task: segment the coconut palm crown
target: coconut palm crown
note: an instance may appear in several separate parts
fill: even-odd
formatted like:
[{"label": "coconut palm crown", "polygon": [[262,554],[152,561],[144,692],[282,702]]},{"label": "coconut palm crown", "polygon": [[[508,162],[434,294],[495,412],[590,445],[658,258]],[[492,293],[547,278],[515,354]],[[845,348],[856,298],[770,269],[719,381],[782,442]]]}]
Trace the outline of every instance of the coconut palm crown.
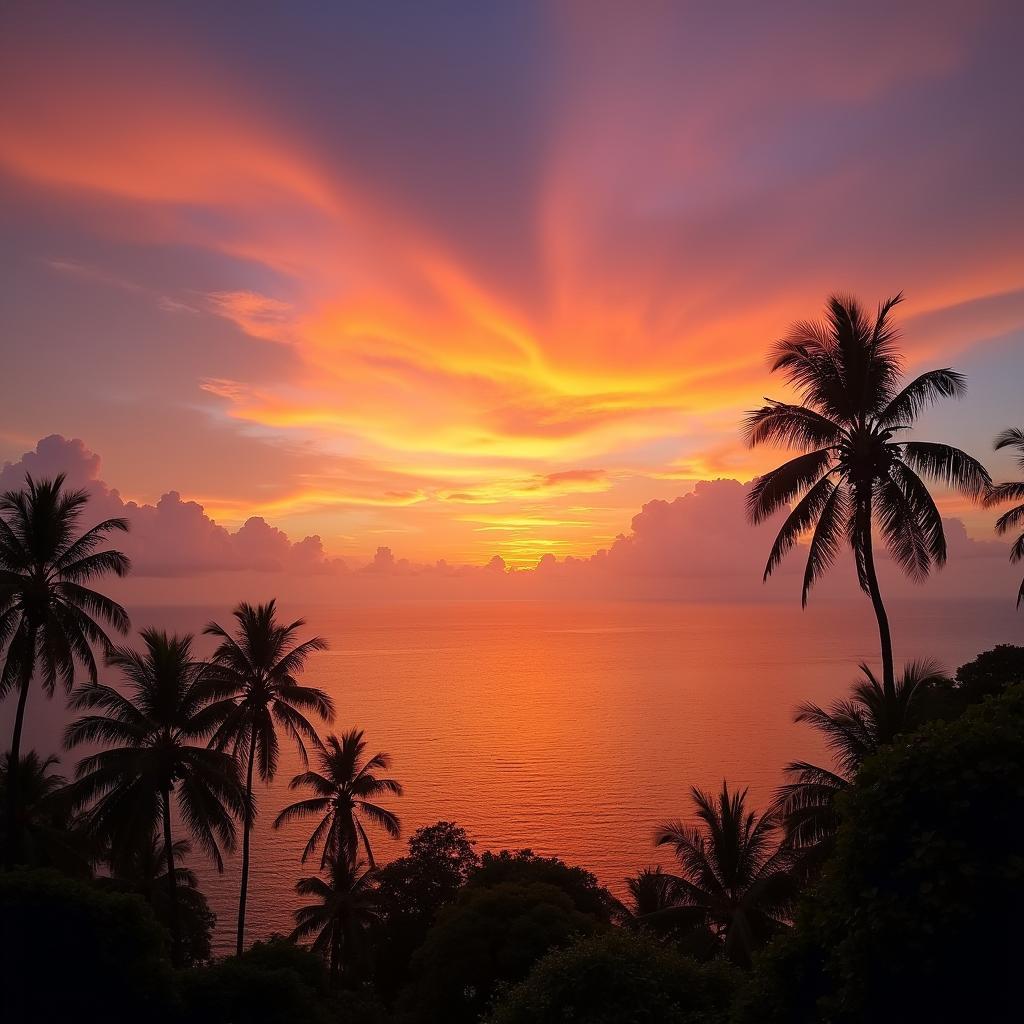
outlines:
[{"label": "coconut palm crown", "polygon": [[658,828],[655,845],[672,847],[682,872],[676,879],[676,908],[660,912],[659,916],[675,914],[693,919],[695,911],[720,936],[726,955],[736,963],[749,964],[754,950],[786,926],[795,892],[794,879],[790,872],[791,854],[777,843],[777,823],[773,813],[759,814],[747,807],[747,790],[732,793],[725,782],[717,796],[693,786],[690,793],[696,810],[696,825],[675,820]]},{"label": "coconut palm crown", "polygon": [[355,857],[361,843],[371,868],[376,866],[363,818],[382,828],[391,838],[398,838],[401,828],[399,818],[392,812],[373,802],[383,794],[402,795],[402,785],[392,778],[380,777],[376,772],[390,768],[390,755],[381,752],[365,759],[366,744],[362,730],[352,729],[339,737],[330,735],[317,755],[320,770],[300,773],[292,779],[289,789],[310,788],[315,795],[285,807],[274,821],[275,829],[292,820],[311,817],[320,817],[302,853],[302,862],[322,846],[321,868],[325,867],[329,861]]}]

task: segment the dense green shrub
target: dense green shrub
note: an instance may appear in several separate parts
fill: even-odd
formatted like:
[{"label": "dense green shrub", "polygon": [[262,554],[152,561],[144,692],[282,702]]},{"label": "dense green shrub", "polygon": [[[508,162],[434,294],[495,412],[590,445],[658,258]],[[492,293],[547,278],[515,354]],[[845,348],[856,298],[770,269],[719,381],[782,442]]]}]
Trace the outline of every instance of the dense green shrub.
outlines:
[{"label": "dense green shrub", "polygon": [[441,821],[417,830],[409,840],[409,853],[381,868],[377,876],[376,902],[380,920],[370,930],[374,983],[381,996],[390,1001],[407,982],[412,955],[423,942],[441,907],[454,901],[469,877],[479,865],[479,859],[465,830],[451,822]]},{"label": "dense green shrub", "polygon": [[0,945],[4,974],[2,994],[4,1021],[50,1021],[161,1022],[173,1017],[176,1001],[164,933],[144,901],[137,896],[104,891],[90,882],[77,881],[47,870],[19,870],[0,874]]},{"label": "dense green shrub", "polygon": [[326,1007],[327,977],[323,961],[315,955],[280,938],[274,938],[267,942],[257,942],[241,956],[180,973],[180,985],[185,1006],[185,1019],[193,1024],[289,1024],[295,1020],[305,1024],[324,1024],[336,1018],[329,1014]]},{"label": "dense green shrub", "polygon": [[484,852],[479,868],[468,877],[468,886],[494,886],[505,883],[513,883],[521,885],[540,884],[555,886],[568,895],[576,909],[604,921],[610,920],[616,905],[609,892],[599,885],[595,875],[583,868],[566,864],[557,857],[541,857],[527,849],[516,851],[503,850],[498,853]]},{"label": "dense green shrub", "polygon": [[500,984],[521,981],[539,958],[554,947],[568,944],[576,935],[589,934],[599,926],[594,917],[579,912],[564,891],[552,885],[503,883],[492,887],[467,886],[456,903],[443,909],[413,960],[414,979],[403,1000],[404,1009],[414,1011],[413,1018],[426,1024],[455,1024],[477,1021]]},{"label": "dense green shrub", "polygon": [[986,697],[1000,694],[1010,686],[1024,682],[1024,647],[1002,644],[980,654],[972,661],[960,667],[955,675],[958,689],[962,690],[967,700],[972,703],[980,702]]},{"label": "dense green shrub", "polygon": [[737,1015],[742,1022],[896,1022],[965,1019],[1000,1021],[1019,1000],[1017,973],[1024,950],[1020,921],[1024,908],[1024,691],[1014,686],[1005,695],[975,706],[957,721],[937,723],[903,739],[868,761],[845,798],[837,851],[817,891],[800,912],[796,932],[762,957]]},{"label": "dense green shrub", "polygon": [[717,1024],[726,1020],[736,981],[734,969],[723,963],[699,964],[650,939],[618,930],[580,940],[569,948],[552,951],[537,963],[525,980],[500,997],[489,1024],[560,1024],[569,1020],[581,1024]]}]

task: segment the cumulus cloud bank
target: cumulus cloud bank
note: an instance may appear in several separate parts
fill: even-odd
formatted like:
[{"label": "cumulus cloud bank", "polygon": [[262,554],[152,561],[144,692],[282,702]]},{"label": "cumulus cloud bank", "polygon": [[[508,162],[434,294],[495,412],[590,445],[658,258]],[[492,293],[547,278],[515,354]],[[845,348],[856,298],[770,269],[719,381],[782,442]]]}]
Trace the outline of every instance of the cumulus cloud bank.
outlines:
[{"label": "cumulus cloud bank", "polygon": [[187,576],[205,573],[235,571],[276,572],[284,571],[323,572],[336,568],[336,562],[326,557],[319,536],[311,536],[295,543],[261,517],[251,517],[234,533],[214,522],[197,502],[184,500],[177,491],[168,491],[154,505],[127,501],[100,478],[101,457],[88,449],[82,440],[51,435],[39,441],[35,449],[0,469],[0,491],[23,487],[26,473],[39,480],[64,473],[68,488],[83,488],[91,495],[87,511],[88,523],[114,517],[128,518],[131,528],[129,534],[117,537],[117,546],[132,558],[133,573],[143,576]]},{"label": "cumulus cloud bank", "polygon": [[[764,561],[785,513],[754,527],[745,518],[745,500],[749,485],[730,479],[697,482],[689,492],[670,501],[651,500],[632,518],[630,530],[587,558],[544,555],[532,569],[510,569],[497,554],[484,565],[420,564],[399,556],[383,545],[363,564],[349,565],[325,552],[320,537],[314,535],[295,541],[261,517],[251,517],[235,532],[216,523],[199,504],[169,490],[154,505],[128,501],[101,479],[101,459],[80,440],[51,435],[0,472],[0,491],[21,487],[27,472],[38,479],[64,472],[68,485],[89,491],[88,523],[116,515],[128,518],[132,531],[116,543],[133,559],[133,576],[156,580],[149,595],[160,597],[159,582],[203,576],[237,580],[243,574],[267,587],[267,576],[274,576],[273,589],[288,591],[288,579],[307,596],[351,599],[379,597],[556,597],[651,598],[685,600],[794,600],[799,592],[801,549],[793,552],[767,586],[761,584]],[[928,583],[925,593],[935,597],[1002,596],[1016,590],[1015,570],[1008,564],[1004,544],[970,537],[960,519],[945,519],[950,565]],[[840,563],[816,590],[821,598],[852,596],[855,588],[853,566]],[[919,593],[882,556],[880,571],[891,593]]]}]

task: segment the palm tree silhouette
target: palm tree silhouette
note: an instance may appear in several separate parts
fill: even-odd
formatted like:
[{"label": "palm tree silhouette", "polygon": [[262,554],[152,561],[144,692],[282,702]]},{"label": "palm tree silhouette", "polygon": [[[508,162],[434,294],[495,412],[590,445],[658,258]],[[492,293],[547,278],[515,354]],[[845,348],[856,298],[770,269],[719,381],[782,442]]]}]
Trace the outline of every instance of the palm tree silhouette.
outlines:
[{"label": "palm tree silhouette", "polygon": [[[1024,524],[1024,481],[1010,481],[993,486],[985,496],[985,505],[990,506],[1010,501],[1022,502],[1000,516],[996,523],[996,529],[999,535]],[[1017,459],[1018,467],[1024,472],[1024,430],[1017,428],[1009,428],[997,436],[994,443],[995,450],[1006,448],[1016,448],[1020,454]],[[1024,559],[1024,531],[1017,538],[1011,549],[1010,558],[1011,562],[1016,563]],[[1017,597],[1017,608],[1024,602],[1024,581],[1023,579]]]},{"label": "palm tree silhouette", "polygon": [[354,859],[361,841],[371,868],[376,868],[371,845],[361,818],[365,818],[382,828],[393,838],[398,838],[401,830],[399,818],[392,812],[371,801],[383,794],[402,795],[402,787],[395,779],[378,777],[374,772],[390,768],[390,756],[382,752],[364,760],[366,744],[362,730],[353,729],[344,733],[340,739],[334,735],[328,736],[322,749],[317,752],[320,771],[306,771],[295,776],[288,787],[293,790],[306,786],[313,790],[314,796],[294,803],[283,809],[274,822],[275,829],[292,820],[315,816],[321,817],[302,853],[303,862],[322,845],[321,869],[328,861],[346,857]]},{"label": "palm tree silhouette", "polygon": [[649,867],[643,869],[625,880],[630,899],[627,908],[631,918],[639,918],[668,909],[677,905],[679,900],[679,885],[676,876],[666,873],[660,865],[653,868]]},{"label": "palm tree silhouette", "polygon": [[736,963],[749,965],[754,950],[785,927],[795,891],[794,879],[790,872],[791,854],[776,843],[777,823],[771,812],[760,815],[746,808],[747,790],[731,793],[725,782],[717,797],[694,786],[691,791],[698,823],[692,826],[678,820],[661,826],[655,836],[656,845],[673,847],[682,872],[676,879],[678,909],[662,913],[686,915],[687,920],[701,919],[722,939],[725,954]]},{"label": "palm tree silhouette", "polygon": [[258,767],[260,778],[267,784],[275,777],[279,758],[278,727],[284,730],[295,742],[304,766],[309,764],[305,742],[320,747],[318,734],[303,712],[314,712],[327,722],[334,720],[334,703],[323,690],[300,685],[296,678],[313,652],[325,650],[328,643],[318,636],[298,643],[297,632],[306,624],[301,618],[285,626],[276,620],[276,601],[254,606],[242,601],[232,612],[238,627],[234,636],[213,621],[203,631],[221,640],[212,658],[215,670],[233,690],[226,703],[224,721],[213,737],[212,744],[223,750],[229,745],[244,770],[249,812],[243,819],[242,865],[235,955],[242,955],[250,861],[250,836],[255,809],[252,792],[254,765]]},{"label": "palm tree silhouette", "polygon": [[[59,758],[52,754],[44,758],[32,749],[22,756],[18,772],[18,791],[16,805],[17,825],[22,839],[25,862],[35,866],[51,866],[71,875],[88,876],[91,870],[91,851],[81,828],[73,813],[67,790],[67,779],[54,771],[60,764]],[[0,759],[0,793],[6,801],[10,776],[10,754]]]},{"label": "palm tree silhouette", "polygon": [[91,644],[107,649],[111,643],[98,619],[124,634],[130,626],[126,611],[117,603],[84,585],[92,579],[110,573],[123,577],[130,569],[129,559],[117,550],[97,550],[111,531],[127,531],[130,525],[124,518],[110,518],[79,534],[78,525],[89,495],[83,490],[65,490],[63,473],[50,480],[37,481],[27,474],[25,488],[0,494],[0,646],[9,645],[0,677],[0,700],[16,687],[19,693],[11,745],[8,778],[6,864],[11,865],[21,857],[21,836],[15,819],[21,740],[28,694],[33,674],[41,670],[43,690],[51,697],[59,677],[68,691],[73,687],[76,661],[84,666],[91,681],[96,682],[97,670]]},{"label": "palm tree silhouette", "polygon": [[748,516],[758,524],[798,497],[771,550],[764,573],[766,580],[802,535],[811,534],[801,595],[805,606],[812,584],[833,564],[843,542],[851,544],[861,588],[870,596],[879,629],[884,686],[893,687],[895,678],[890,628],[876,573],[872,534],[876,523],[893,559],[913,580],[922,580],[947,558],[942,518],[919,473],[975,498],[990,486],[990,476],[980,463],[957,448],[940,443],[893,439],[908,428],[926,406],[945,397],[957,397],[965,393],[964,377],[948,368],[928,371],[902,387],[902,362],[896,347],[897,335],[889,314],[902,298],[901,294],[882,302],[873,322],[853,298],[832,296],[824,322],[800,322],[777,344],[771,372],[780,371],[799,395],[800,405],[771,400],[747,416],[744,435],[751,446],[772,442],[805,452],[756,480],[748,498]]},{"label": "palm tree silhouette", "polygon": [[88,822],[92,834],[115,850],[136,848],[151,841],[153,833],[162,824],[175,963],[181,963],[180,925],[178,915],[171,805],[172,794],[176,797],[181,819],[194,839],[222,872],[221,847],[233,849],[236,831],[232,817],[245,815],[247,803],[235,760],[225,752],[209,748],[205,742],[222,720],[224,683],[210,676],[208,666],[193,657],[191,636],[171,636],[151,628],[141,633],[145,651],[139,653],[127,647],[113,647],[107,663],[125,674],[131,693],[130,697],[107,685],[77,687],[68,703],[71,710],[96,712],[76,719],[65,731],[65,745],[69,750],[83,743],[102,743],[109,748],[83,758],[78,764],[74,789],[76,807],[90,806]]},{"label": "palm tree silhouette", "polygon": [[786,845],[800,854],[801,866],[806,873],[814,873],[831,852],[839,822],[835,797],[851,784],[864,760],[898,737],[924,724],[928,716],[927,698],[932,686],[945,682],[945,677],[937,663],[925,660],[908,663],[892,690],[886,689],[866,664],[859,666],[863,677],[852,685],[850,698],[833,702],[827,710],[809,701],[798,707],[795,722],[809,724],[823,734],[834,759],[833,769],[827,769],[803,761],[791,762],[784,770],[790,781],[780,787],[774,808],[783,825]]},{"label": "palm tree silhouette", "polygon": [[328,960],[332,988],[336,988],[343,972],[353,970],[360,950],[359,939],[361,932],[379,919],[373,870],[366,868],[365,862],[353,859],[343,854],[339,859],[330,858],[326,863],[325,877],[313,876],[300,879],[295,886],[297,895],[315,898],[317,902],[301,907],[295,911],[296,926],[289,938],[294,942],[312,938],[311,949]]}]

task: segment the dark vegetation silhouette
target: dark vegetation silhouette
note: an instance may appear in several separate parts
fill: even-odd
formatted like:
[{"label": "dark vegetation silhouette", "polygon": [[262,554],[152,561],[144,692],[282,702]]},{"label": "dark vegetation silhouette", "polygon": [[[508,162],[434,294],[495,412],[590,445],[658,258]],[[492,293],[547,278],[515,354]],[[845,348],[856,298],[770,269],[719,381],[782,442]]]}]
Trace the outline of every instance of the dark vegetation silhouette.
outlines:
[{"label": "dark vegetation silhouette", "polygon": [[365,757],[366,744],[362,730],[349,730],[339,738],[333,735],[328,736],[316,755],[320,771],[309,770],[296,775],[289,784],[290,789],[310,788],[314,796],[292,803],[281,811],[274,823],[275,829],[294,820],[320,817],[302,853],[303,862],[322,847],[321,868],[326,867],[329,861],[341,858],[355,859],[361,844],[371,868],[375,867],[371,844],[362,818],[382,828],[391,838],[397,838],[401,832],[400,820],[393,812],[373,802],[384,794],[402,795],[402,787],[396,780],[375,774],[390,767],[390,757],[384,752]]},{"label": "dark vegetation silhouette", "polygon": [[811,725],[823,735],[834,760],[833,768],[824,768],[802,761],[792,762],[783,769],[788,780],[780,789],[775,808],[784,828],[786,845],[799,855],[801,866],[812,872],[819,868],[831,850],[839,824],[838,796],[849,787],[864,761],[901,735],[912,731],[937,714],[936,689],[949,684],[936,664],[926,661],[910,663],[892,689],[886,689],[866,664],[860,666],[862,677],[851,686],[850,697],[833,702],[827,710],[809,701],[798,707],[794,721]]},{"label": "dark vegetation silhouette", "polygon": [[314,898],[317,902],[300,907],[295,913],[296,925],[290,937],[293,941],[310,940],[310,948],[327,960],[332,987],[337,987],[343,974],[354,979],[358,976],[359,962],[364,952],[363,936],[367,929],[379,919],[377,896],[374,879],[365,862],[353,860],[345,850],[337,858],[328,858],[321,875],[298,879],[295,889],[299,897]]},{"label": "dark vegetation silhouette", "polygon": [[654,920],[676,919],[708,928],[720,942],[725,956],[734,963],[749,967],[754,950],[785,927],[796,894],[790,852],[779,844],[777,820],[770,814],[759,814],[747,806],[747,791],[731,792],[725,782],[718,794],[709,794],[696,787],[690,789],[697,823],[691,825],[679,820],[662,825],[656,832],[655,845],[672,847],[679,865],[673,905],[648,916]]},{"label": "dark vegetation silhouette", "polygon": [[85,584],[105,574],[126,575],[131,564],[120,551],[100,548],[111,531],[128,531],[128,520],[111,517],[80,533],[79,524],[89,497],[85,490],[65,490],[63,475],[39,482],[27,475],[24,489],[0,494],[0,646],[7,646],[0,678],[0,700],[14,689],[18,694],[8,765],[7,832],[5,862],[9,867],[23,856],[15,808],[21,759],[21,740],[31,679],[37,675],[46,694],[52,697],[59,679],[67,692],[73,687],[76,662],[82,665],[93,683],[98,678],[93,646],[105,651],[110,645],[103,623],[125,634],[129,628],[129,617],[121,606]]},{"label": "dark vegetation silhouette", "polygon": [[802,591],[803,605],[814,582],[832,566],[844,544],[852,547],[859,583],[871,600],[880,636],[883,688],[894,688],[895,674],[890,626],[877,578],[873,535],[878,530],[896,564],[912,579],[919,581],[947,560],[942,519],[921,475],[973,498],[980,498],[992,482],[980,462],[951,445],[901,438],[924,409],[942,398],[962,396],[966,387],[963,376],[948,368],[928,371],[905,385],[892,311],[901,300],[900,294],[881,303],[874,318],[869,317],[856,300],[841,295],[830,298],[824,320],[797,322],[775,348],[771,371],[780,373],[801,399],[799,404],[772,400],[746,417],[745,432],[749,445],[776,444],[804,452],[756,480],[748,498],[748,514],[754,523],[762,522],[784,507],[793,505],[770,552],[764,574],[766,580],[802,536],[810,534]]},{"label": "dark vegetation silhouette", "polygon": [[[209,962],[211,955],[211,934],[216,920],[200,887],[196,873],[183,864],[191,852],[191,842],[183,839],[173,841],[169,857],[164,839],[155,832],[148,842],[140,841],[126,848],[110,849],[104,859],[110,876],[98,878],[99,884],[114,891],[140,895],[150,907],[157,919],[171,933],[177,925],[180,934],[181,960],[186,966]],[[173,882],[174,904],[170,903],[171,881],[168,877],[168,863],[175,864]]]},{"label": "dark vegetation silhouette", "polygon": [[242,821],[243,831],[239,908],[237,921],[236,956],[243,952],[250,858],[250,837],[256,808],[253,793],[254,766],[264,784],[274,781],[279,758],[278,729],[293,741],[304,764],[308,764],[307,743],[318,750],[321,746],[317,730],[305,715],[314,714],[327,723],[334,720],[335,709],[332,699],[321,689],[301,685],[296,678],[314,652],[326,650],[327,644],[320,636],[299,642],[296,636],[305,624],[301,618],[287,625],[277,622],[275,601],[254,606],[242,601],[233,612],[237,628],[234,636],[216,623],[209,623],[204,632],[220,640],[212,659],[214,671],[231,690],[223,705],[223,718],[212,739],[218,750],[230,747],[244,774],[247,809]]},{"label": "dark vegetation silhouette", "polygon": [[88,712],[67,726],[64,743],[68,750],[85,743],[102,744],[105,748],[80,760],[72,795],[77,806],[88,807],[86,826],[97,840],[117,851],[150,843],[157,828],[162,828],[171,923],[172,953],[176,965],[182,961],[172,826],[172,797],[176,797],[183,821],[200,848],[223,870],[222,849],[234,849],[236,818],[247,814],[247,799],[238,777],[237,762],[226,753],[206,745],[223,716],[223,684],[192,652],[192,638],[148,629],[141,633],[144,652],[113,646],[107,664],[120,670],[128,681],[130,697],[108,685],[88,684],[75,690],[68,703],[71,711]]},{"label": "dark vegetation silhouette", "polygon": [[[660,826],[654,842],[675,854],[674,867],[650,866],[628,880],[620,902],[586,869],[525,850],[477,851],[464,828],[444,820],[414,831],[406,854],[378,865],[370,836],[377,830],[397,840],[401,825],[387,798],[402,795],[385,753],[371,755],[357,727],[321,739],[314,721],[334,720],[329,695],[299,680],[308,660],[327,645],[321,638],[300,639],[304,621],[278,622],[275,602],[235,607],[233,632],[211,622],[206,631],[218,644],[208,662],[194,655],[191,637],[143,630],[139,649],[112,645],[103,629],[128,630],[128,617],[118,604],[85,586],[93,577],[127,572],[127,558],[100,547],[119,519],[78,532],[87,498],[55,481],[33,481],[0,499],[0,644],[4,649],[1,695],[18,694],[12,749],[0,766],[4,871],[0,876],[0,941],[5,971],[4,1010],[13,1020],[66,1019],[212,1024],[275,1022],[390,1024],[548,1023],[801,1024],[1015,1018],[1019,920],[1024,909],[1024,647],[1001,645],[965,664],[949,679],[930,662],[911,662],[897,677],[888,622],[873,563],[876,531],[907,574],[920,580],[946,559],[941,520],[921,475],[993,504],[1024,499],[1022,484],[991,485],[984,467],[954,447],[897,438],[929,402],[963,393],[962,377],[937,369],[903,386],[891,315],[899,296],[869,319],[852,299],[832,299],[825,323],[798,325],[777,349],[775,365],[799,394],[799,405],[771,401],[746,421],[751,444],[780,442],[805,453],[756,481],[748,510],[756,521],[794,503],[767,562],[766,577],[803,534],[811,535],[802,598],[848,543],[878,620],[883,671],[863,665],[845,700],[799,706],[795,719],[823,734],[831,763],[791,762],[774,801],[761,811],[725,781],[717,794],[694,788],[688,817]],[[295,930],[245,945],[245,916],[257,777],[266,785],[276,777],[282,733],[305,768],[289,785],[308,794],[282,810],[273,826],[307,819],[314,827],[296,862],[317,858],[319,871],[296,881]],[[66,747],[88,747],[68,783],[56,758],[19,750],[26,700],[33,679],[50,695],[60,680],[70,692]],[[242,829],[241,877],[234,957],[212,959],[213,916],[189,863],[193,846],[221,868]],[[998,519],[1000,533],[1024,524],[1022,504]],[[1024,449],[1024,434],[1007,430],[997,443]],[[99,683],[98,654],[118,679]]]},{"label": "dark vegetation silhouette", "polygon": [[[1018,503],[1000,516],[996,522],[996,530],[1000,535],[1024,526],[1024,481],[1009,481],[992,486],[985,497],[985,504],[991,506],[1012,501]],[[994,443],[994,449],[1014,448],[1018,452],[1017,465],[1024,472],[1024,431],[1019,428],[1009,428],[998,435]],[[1022,529],[1011,548],[1010,557],[1011,562],[1017,563],[1024,559],[1024,529]],[[1018,609],[1024,600],[1024,580],[1022,580],[1017,597]]]}]

